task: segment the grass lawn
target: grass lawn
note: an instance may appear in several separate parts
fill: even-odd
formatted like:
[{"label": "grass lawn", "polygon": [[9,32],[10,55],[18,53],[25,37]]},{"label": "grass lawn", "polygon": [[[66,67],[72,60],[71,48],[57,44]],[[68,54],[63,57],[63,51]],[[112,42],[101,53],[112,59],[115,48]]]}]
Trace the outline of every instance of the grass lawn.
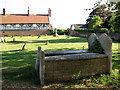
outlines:
[{"label": "grass lawn", "polygon": [[[53,51],[72,50],[79,50],[85,48],[83,49],[88,49],[88,43],[86,38],[74,37],[68,37],[63,35],[63,36],[54,37],[52,36],[41,36],[39,39],[37,36],[31,37],[33,36],[22,36],[24,37],[16,36],[12,38],[10,37],[8,37],[8,42],[6,43],[2,43],[2,69],[3,87],[6,88],[12,88],[16,87],[17,88],[21,87],[44,88],[73,88],[100,87],[111,87],[120,88],[120,83],[119,79],[120,79],[119,75],[120,65],[120,56],[119,58],[120,52],[118,52],[118,44],[120,44],[116,41],[115,41],[111,44],[113,44],[112,50],[113,48],[113,56],[112,54],[113,60],[113,73],[109,75],[100,75],[88,77],[84,77],[80,79],[68,81],[61,82],[55,83],[51,83],[47,84],[43,87],[40,86],[38,77],[35,71],[34,66],[35,68],[35,63],[37,52],[38,47],[40,46],[46,51]],[[28,42],[26,44],[26,49],[22,51],[22,47],[24,44],[24,42]],[[49,42],[47,46],[46,44],[46,40],[49,39]],[[14,42],[13,43],[13,38],[15,38],[16,41]],[[114,82],[112,81],[113,79],[114,81]],[[103,80],[106,79],[108,80]]]}]

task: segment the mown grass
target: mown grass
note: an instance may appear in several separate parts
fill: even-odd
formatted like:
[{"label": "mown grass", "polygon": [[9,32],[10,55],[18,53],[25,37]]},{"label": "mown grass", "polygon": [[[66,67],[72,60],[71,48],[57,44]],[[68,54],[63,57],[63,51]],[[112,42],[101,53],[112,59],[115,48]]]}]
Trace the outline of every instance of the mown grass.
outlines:
[{"label": "mown grass", "polygon": [[[16,36],[12,38],[10,37],[8,37],[8,42],[2,44],[2,66],[3,74],[2,72],[3,80],[3,86],[4,88],[8,87],[12,88],[17,87],[17,88],[22,87],[30,87],[35,88],[33,87],[44,88],[73,88],[100,87],[111,87],[120,88],[119,80],[120,60],[120,56],[119,58],[120,53],[118,47],[118,42],[114,42],[113,45],[113,56],[112,54],[113,60],[113,64],[112,62],[113,68],[113,73],[109,75],[100,75],[88,77],[84,77],[80,79],[68,81],[63,81],[56,83],[48,83],[43,87],[40,86],[38,77],[34,69],[37,52],[37,48],[40,46],[46,51],[53,51],[72,50],[76,50],[83,49],[83,45],[84,47],[84,49],[88,49],[88,43],[86,38],[74,37],[68,37],[63,35],[63,36],[54,37],[52,36],[41,36],[39,39],[37,36],[31,37],[33,36],[22,36],[24,37]],[[25,50],[21,50],[23,45],[26,41],[27,42]],[[49,42],[47,46],[46,44],[46,40],[49,39]],[[15,38],[16,41],[14,42],[13,43],[13,38]],[[110,82],[112,81],[113,83]]]}]

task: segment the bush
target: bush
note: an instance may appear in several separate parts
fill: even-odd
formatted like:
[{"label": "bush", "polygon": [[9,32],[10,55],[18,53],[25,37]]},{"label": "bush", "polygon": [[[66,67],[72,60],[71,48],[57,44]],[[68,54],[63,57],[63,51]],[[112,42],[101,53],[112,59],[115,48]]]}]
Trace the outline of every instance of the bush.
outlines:
[{"label": "bush", "polygon": [[[57,29],[58,36],[59,35],[64,35],[64,34],[68,35],[68,30]],[[49,30],[51,34],[55,34],[54,28],[53,30]]]},{"label": "bush", "polygon": [[75,31],[81,32],[85,32],[96,33],[109,33],[109,32],[107,28],[98,28],[94,29],[87,29],[83,30],[79,29],[75,29]]},{"label": "bush", "polygon": [[58,36],[59,35],[64,35],[64,30],[60,29],[57,29]]},{"label": "bush", "polygon": [[107,28],[98,28],[94,29],[91,29],[87,30],[90,32],[99,33],[109,33],[109,32]]},{"label": "bush", "polygon": [[51,34],[54,34],[55,33],[54,30],[49,30]]}]

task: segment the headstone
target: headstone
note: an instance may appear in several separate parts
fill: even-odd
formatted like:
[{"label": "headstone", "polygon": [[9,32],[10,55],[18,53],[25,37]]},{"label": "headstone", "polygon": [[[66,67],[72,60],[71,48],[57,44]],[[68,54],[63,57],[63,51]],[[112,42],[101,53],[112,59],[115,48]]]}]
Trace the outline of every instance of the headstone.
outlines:
[{"label": "headstone", "polygon": [[38,35],[38,38],[40,38],[40,35]]},{"label": "headstone", "polygon": [[24,50],[26,45],[26,44],[25,42],[22,48],[22,50]]},{"label": "headstone", "polygon": [[55,35],[53,36],[58,36],[56,27],[55,29]]},{"label": "headstone", "polygon": [[107,71],[108,73],[112,72],[112,40],[108,35],[104,33],[104,34],[101,35],[98,39],[101,44],[102,48],[104,49],[104,53],[108,56],[108,60]]},{"label": "headstone", "polygon": [[7,42],[7,38],[6,36],[4,41]]},{"label": "headstone", "polygon": [[2,36],[1,38],[1,42],[4,42],[4,38]]},{"label": "headstone", "polygon": [[13,35],[10,37],[13,38]]},{"label": "headstone", "polygon": [[37,56],[35,66],[35,71],[40,72],[38,71],[39,69],[39,63],[40,51],[38,47],[38,49]]},{"label": "headstone", "polygon": [[49,42],[49,41],[47,38],[46,43],[47,46]]},{"label": "headstone", "polygon": [[88,38],[88,44],[89,50],[91,48],[92,44],[95,40],[95,38],[99,39],[98,38],[95,33],[92,33]]},{"label": "headstone", "polygon": [[15,38],[13,38],[13,42],[15,42]]}]

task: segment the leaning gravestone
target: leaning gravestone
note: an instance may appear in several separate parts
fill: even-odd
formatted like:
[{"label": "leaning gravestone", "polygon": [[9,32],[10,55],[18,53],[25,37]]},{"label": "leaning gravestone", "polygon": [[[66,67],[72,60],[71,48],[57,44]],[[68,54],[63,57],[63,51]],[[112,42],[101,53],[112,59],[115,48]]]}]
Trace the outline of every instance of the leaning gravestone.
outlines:
[{"label": "leaning gravestone", "polygon": [[24,50],[26,45],[26,44],[25,42],[22,48],[22,50]]},{"label": "leaning gravestone", "polygon": [[104,34],[101,35],[98,39],[101,44],[102,48],[104,49],[104,53],[108,56],[108,62],[109,62],[107,66],[107,71],[108,73],[112,72],[112,40],[108,35],[104,33]]},{"label": "leaning gravestone", "polygon": [[98,38],[95,33],[93,33],[89,36],[88,40],[88,44],[89,50],[91,48],[92,44],[95,40],[95,38],[99,39]]}]

